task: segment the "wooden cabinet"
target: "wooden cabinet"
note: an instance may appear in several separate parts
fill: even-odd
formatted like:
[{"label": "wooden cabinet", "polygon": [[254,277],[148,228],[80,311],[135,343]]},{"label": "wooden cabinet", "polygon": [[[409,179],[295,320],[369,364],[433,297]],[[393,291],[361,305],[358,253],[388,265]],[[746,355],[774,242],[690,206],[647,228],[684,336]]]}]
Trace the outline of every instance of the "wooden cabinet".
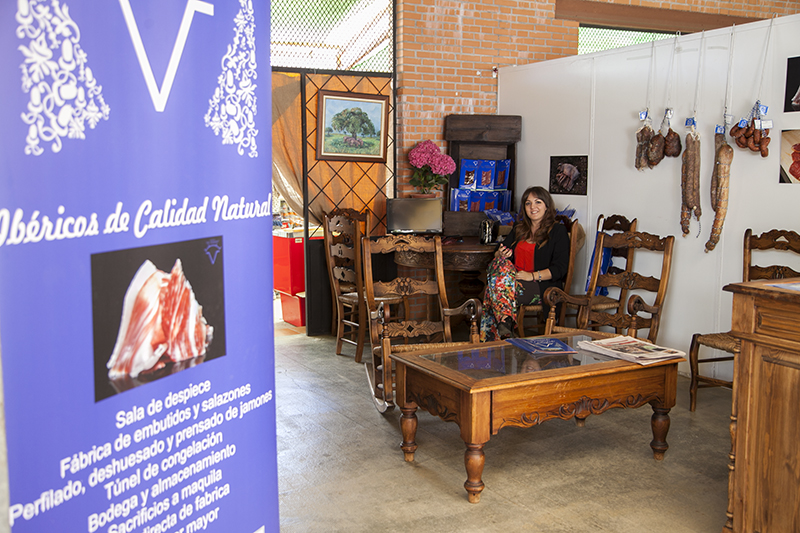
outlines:
[{"label": "wooden cabinet", "polygon": [[771,286],[777,283],[800,283],[800,278],[783,280],[769,280],[727,285],[724,290],[733,292],[732,334],[742,341],[741,352],[735,360],[731,429],[732,441],[728,518],[722,531],[740,533],[775,533],[800,531],[800,372],[800,291]]},{"label": "wooden cabinet", "polygon": [[[444,137],[448,144],[448,153],[455,160],[457,167],[456,172],[451,176],[449,185],[445,191],[445,198],[449,198],[449,192],[451,188],[458,188],[459,182],[459,175],[462,159],[511,160],[508,182],[508,190],[514,191],[517,168],[516,144],[521,138],[521,116],[511,115],[449,115],[445,117]],[[511,208],[514,212],[513,198]]]}]

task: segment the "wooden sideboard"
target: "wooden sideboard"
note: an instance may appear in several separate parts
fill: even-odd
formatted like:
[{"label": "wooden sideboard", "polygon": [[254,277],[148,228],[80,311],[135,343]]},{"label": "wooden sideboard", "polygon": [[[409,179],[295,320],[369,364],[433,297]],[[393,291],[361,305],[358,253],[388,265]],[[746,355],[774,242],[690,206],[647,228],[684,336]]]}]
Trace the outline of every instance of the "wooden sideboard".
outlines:
[{"label": "wooden sideboard", "polygon": [[800,278],[781,280],[766,280],[728,285],[723,289],[733,293],[732,334],[742,341],[741,353],[735,359],[731,428],[732,440],[727,519],[723,532],[748,533],[800,532],[800,393],[800,291],[771,286],[780,283],[800,283]]}]

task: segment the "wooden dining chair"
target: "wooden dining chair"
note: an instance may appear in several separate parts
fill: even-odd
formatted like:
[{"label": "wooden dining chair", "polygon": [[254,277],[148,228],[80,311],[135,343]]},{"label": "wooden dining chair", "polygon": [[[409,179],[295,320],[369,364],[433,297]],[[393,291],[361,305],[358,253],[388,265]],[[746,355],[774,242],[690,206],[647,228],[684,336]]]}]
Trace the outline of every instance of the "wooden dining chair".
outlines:
[{"label": "wooden dining chair", "polygon": [[[564,287],[569,292],[573,279],[575,258],[578,252],[582,247],[585,241],[585,235],[577,219],[573,220],[566,216],[562,215],[556,215],[556,221],[564,225],[567,229],[569,237],[570,248],[568,269],[564,281]],[[543,329],[546,316],[544,311],[545,307],[542,303],[531,305],[520,305],[516,319],[518,336],[525,337],[525,318],[533,315],[537,317],[537,329]],[[559,324],[563,324],[566,311],[566,307],[562,306],[560,313],[560,317]],[[538,323],[540,318],[542,323],[540,328]]]},{"label": "wooden dining chair", "polygon": [[[616,273],[600,273],[600,262],[593,263],[588,291],[584,296],[573,296],[555,287],[549,288],[544,295],[545,302],[551,307],[545,328],[545,334],[556,332],[570,332],[576,329],[556,325],[555,304],[570,303],[578,308],[577,329],[590,329],[605,327],[612,327],[617,332],[625,331],[629,336],[640,337],[639,330],[648,329],[647,341],[656,342],[670,275],[674,242],[674,236],[661,237],[648,233],[631,231],[611,235],[601,232],[598,237],[595,249],[595,256],[600,257],[604,248],[625,250],[629,249],[650,251],[660,255],[661,263],[658,277],[643,275],[633,270]],[[618,309],[613,313],[595,309],[592,305],[592,297],[597,287],[621,288],[635,292],[626,302],[625,312],[620,313]],[[639,293],[652,293],[652,304],[648,304]],[[645,312],[648,316],[639,315]]]},{"label": "wooden dining chair", "polygon": [[[456,308],[451,308],[448,301],[445,285],[441,240],[440,236],[389,235],[384,237],[364,238],[362,245],[366,299],[369,311],[370,325],[369,329],[373,343],[372,356],[365,365],[368,380],[376,408],[382,413],[394,406],[394,380],[390,353],[411,352],[432,347],[449,348],[479,343],[478,327],[482,308],[481,301],[473,297]],[[372,273],[373,255],[406,251],[432,254],[434,261],[433,273],[424,279],[400,276],[390,281],[375,281]],[[388,301],[399,298],[410,300],[417,299],[423,302],[435,301],[438,309],[428,309],[425,317],[419,318],[411,316],[406,308],[402,316],[392,316]],[[470,336],[468,342],[453,342],[451,318],[457,315],[466,315],[470,321]]]},{"label": "wooden dining chair", "polygon": [[[364,277],[362,265],[363,255],[361,251],[361,242],[366,230],[370,227],[371,218],[368,210],[362,213],[350,208],[336,208],[324,216],[323,228],[327,263],[332,296],[332,330],[337,337],[336,354],[341,356],[344,342],[355,346],[355,361],[361,363],[366,334],[369,325],[364,286]],[[391,304],[408,304],[399,298],[379,299]]]},{"label": "wooden dining chair", "polygon": [[350,208],[337,208],[324,215],[324,242],[333,303],[333,320],[332,329],[337,333],[336,354],[341,355],[344,342],[356,346],[355,361],[361,363],[367,322],[366,306],[362,304],[365,297],[361,259],[361,242],[365,229],[369,227],[370,217],[368,210],[362,213]]},{"label": "wooden dining chair", "polygon": [[[604,256],[598,257],[593,253],[586,282],[588,295],[588,288],[594,263],[601,261],[601,274],[603,271],[603,265],[608,262],[607,272],[613,274],[619,274],[625,271],[630,272],[633,267],[634,248],[624,248],[622,249],[603,249]],[[628,290],[622,287],[616,290],[601,287],[596,289],[592,299],[592,310],[619,313],[624,313]],[[637,230],[637,219],[629,220],[623,215],[614,214],[609,216],[599,215],[597,222],[597,235],[601,232],[611,234]],[[566,319],[571,317],[577,319],[577,308],[571,304],[564,304],[562,315],[557,324],[566,325]],[[597,250],[596,246],[593,250]]]},{"label": "wooden dining chair", "polygon": [[[704,334],[695,333],[692,338],[688,355],[690,364],[691,379],[690,388],[690,411],[695,411],[698,387],[732,387],[732,381],[701,375],[699,371],[699,364],[714,363],[734,360],[740,351],[741,343],[728,332]],[[770,250],[790,251],[800,255],[800,235],[794,231],[773,229],[758,236],[754,236],[751,229],[747,229],[744,235],[743,250],[743,283],[760,279],[780,279],[792,277],[800,277],[800,272],[784,265],[771,265],[765,267],[754,265],[752,259],[752,251],[757,250],[765,251]],[[700,345],[726,352],[731,355],[699,358]]]}]

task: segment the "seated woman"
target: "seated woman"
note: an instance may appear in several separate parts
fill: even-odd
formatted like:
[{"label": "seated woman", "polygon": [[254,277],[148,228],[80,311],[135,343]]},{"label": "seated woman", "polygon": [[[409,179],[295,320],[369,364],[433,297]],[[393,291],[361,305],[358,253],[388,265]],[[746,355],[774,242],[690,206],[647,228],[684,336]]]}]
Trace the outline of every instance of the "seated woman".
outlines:
[{"label": "seated woman", "polygon": [[569,238],[566,228],[555,220],[556,211],[551,195],[544,188],[536,186],[527,189],[522,196],[522,207],[518,220],[507,237],[499,246],[487,271],[487,281],[481,325],[481,341],[488,341],[510,337],[515,326],[517,306],[541,303],[541,296],[547,288],[554,286],[563,288],[563,279],[566,275],[569,261]]}]

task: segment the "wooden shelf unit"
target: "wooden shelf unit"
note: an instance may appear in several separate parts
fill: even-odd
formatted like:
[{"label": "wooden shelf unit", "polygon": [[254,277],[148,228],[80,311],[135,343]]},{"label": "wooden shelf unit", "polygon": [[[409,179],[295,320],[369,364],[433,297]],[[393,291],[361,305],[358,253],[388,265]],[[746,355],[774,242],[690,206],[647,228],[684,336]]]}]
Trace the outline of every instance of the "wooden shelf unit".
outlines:
[{"label": "wooden shelf unit", "polygon": [[508,178],[508,188],[512,193],[511,211],[515,211],[513,194],[516,180],[517,164],[516,143],[520,141],[522,116],[513,115],[449,115],[445,117],[444,137],[448,144],[448,154],[456,161],[456,172],[450,176],[450,183],[445,189],[445,208],[449,210],[450,189],[458,188],[461,159],[512,160]]}]

